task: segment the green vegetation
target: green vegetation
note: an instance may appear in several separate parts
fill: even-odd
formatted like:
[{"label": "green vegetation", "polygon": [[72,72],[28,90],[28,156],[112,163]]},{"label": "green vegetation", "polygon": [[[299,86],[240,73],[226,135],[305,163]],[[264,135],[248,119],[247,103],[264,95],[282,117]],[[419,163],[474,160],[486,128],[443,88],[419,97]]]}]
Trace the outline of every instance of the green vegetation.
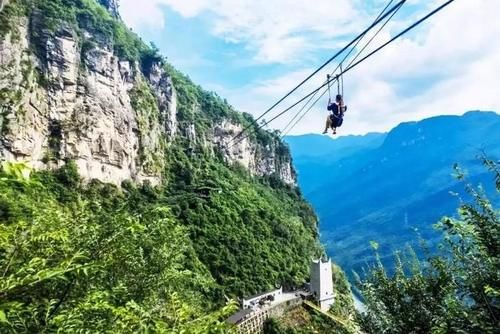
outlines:
[{"label": "green vegetation", "polygon": [[20,102],[22,98],[22,90],[17,90],[13,91],[3,87],[0,91],[0,135],[4,135],[10,132],[9,125],[10,122],[9,117],[13,110],[18,110]]},{"label": "green vegetation", "polygon": [[356,314],[350,285],[348,280],[345,274],[340,267],[335,264],[333,264],[332,272],[333,276],[333,283],[335,296],[335,300],[334,304],[330,308],[329,312],[338,317],[347,321],[350,321],[354,314]]},{"label": "green vegetation", "polygon": [[[0,176],[0,296],[0,327],[11,332],[51,332],[56,330],[69,331],[83,328],[97,332],[136,332],[140,329],[162,332],[168,328],[177,333],[194,321],[204,325],[222,326],[218,321],[230,310],[215,311],[220,308],[224,294],[234,297],[259,291],[282,283],[289,286],[302,283],[307,276],[307,261],[317,249],[314,217],[306,204],[289,188],[273,189],[247,176],[239,175],[220,164],[202,159],[189,159],[180,151],[173,151],[171,157],[170,186],[165,188],[137,187],[127,182],[122,189],[96,182],[84,187],[80,182],[74,165],[70,161],[66,167],[54,173],[41,172],[25,178],[26,169],[18,165],[6,165]],[[198,319],[201,314],[212,314],[206,318]]]},{"label": "green vegetation", "polygon": [[282,183],[273,189],[266,179],[257,180],[249,176],[246,171],[231,170],[206,153],[191,154],[180,149],[181,145],[173,145],[167,153],[168,160],[167,187],[168,200],[172,205],[172,210],[179,220],[188,226],[192,237],[196,242],[194,246],[202,262],[206,263],[218,283],[226,287],[228,292],[234,295],[249,295],[269,289],[281,284],[287,287],[297,286],[307,279],[310,258],[321,252],[316,237],[316,218],[310,206],[304,202],[295,188]]},{"label": "green vegetation", "polygon": [[152,143],[150,139],[152,134],[160,138],[160,113],[156,99],[150,87],[146,82],[141,80],[139,83],[137,83],[130,93],[131,103],[136,114],[136,118],[139,130],[139,143],[140,155],[138,164],[142,166],[147,173],[156,174],[162,173],[163,165],[163,154],[165,144],[161,140],[156,143]]},{"label": "green vegetation", "polygon": [[[264,334],[309,334],[316,333],[320,334],[335,333],[332,324],[330,323],[320,315],[313,315],[303,308],[298,308],[286,315],[286,319],[279,319],[271,318],[267,320],[264,326]],[[289,319],[293,316],[293,320]]]},{"label": "green vegetation", "polygon": [[[23,53],[20,65],[22,79],[20,83],[11,87],[4,87],[0,89],[0,134],[6,134],[9,130],[8,126],[9,120],[8,115],[13,116],[19,119],[25,115],[25,109],[23,106],[24,94],[27,92],[33,92],[34,88],[33,84],[37,79],[37,73],[34,68],[32,62]],[[17,73],[10,68],[16,66],[14,61],[10,61],[9,63],[2,66],[0,66],[0,71],[4,76],[3,81],[8,81],[15,82]]]},{"label": "green vegetation", "polygon": [[21,101],[22,97],[22,92],[21,90],[17,90],[13,91],[5,88],[1,88],[3,89],[0,89],[0,93],[1,105],[5,107],[10,106],[17,107]]},{"label": "green vegetation", "polygon": [[53,33],[63,28],[70,29],[83,39],[83,31],[93,34],[92,41],[100,45],[111,45],[119,57],[133,61],[140,61],[147,62],[152,55],[151,50],[137,35],[133,33],[120,21],[112,17],[107,10],[94,0],[12,0],[0,14],[0,37],[4,36],[11,31],[16,32],[17,19],[32,15],[38,15],[41,19],[37,21],[38,26],[33,36],[39,47],[43,47],[44,36],[45,32]]},{"label": "green vegetation", "polygon": [[340,334],[350,334],[354,332],[348,331],[341,326],[335,323],[327,317],[317,312],[310,311],[303,307],[298,307],[288,312],[280,319],[271,318],[266,321],[264,328],[264,334],[333,334],[331,333]]},{"label": "green vegetation", "polygon": [[[98,332],[136,332],[140,329],[162,332],[168,328],[173,332],[189,329],[188,333],[208,333],[206,325],[224,328],[220,321],[230,310],[225,308],[218,312],[225,294],[234,297],[261,291],[279,284],[290,286],[301,284],[307,277],[308,259],[320,250],[315,239],[316,221],[311,210],[294,189],[282,184],[279,188],[270,188],[266,182],[232,170],[209,156],[188,156],[179,146],[173,145],[168,152],[168,186],[163,188],[141,187],[126,183],[122,189],[96,182],[84,187],[80,182],[74,165],[70,162],[61,171],[36,173],[30,179],[22,175],[27,170],[18,165],[6,165],[0,177],[0,270],[2,274],[0,312],[1,328],[11,332],[51,332],[58,330],[66,332],[83,328]],[[192,322],[204,328],[197,331]],[[200,314],[210,314],[199,319]]]},{"label": "green vegetation", "polygon": [[213,301],[220,290],[204,266],[197,258],[186,228],[176,222],[168,207],[152,204],[145,210],[132,211],[127,203],[147,194],[148,189],[133,189],[123,192],[112,186],[95,183],[81,188],[75,166],[69,162],[65,168],[55,173],[38,173],[29,178],[25,166],[5,164],[0,177],[0,285],[0,333],[77,332],[83,330],[93,332],[133,333],[150,331],[161,332],[215,333],[225,328],[220,321],[233,307],[210,313],[216,305]]},{"label": "green vegetation", "polygon": [[0,13],[0,38],[5,37],[9,32],[13,31],[13,38],[15,41],[18,37],[17,29],[11,30],[16,27],[18,23],[15,19],[26,16],[27,12],[27,8],[25,4],[24,0],[15,0],[5,7]]},{"label": "green vegetation", "polygon": [[[1,327],[12,332],[69,332],[84,328],[102,332],[165,331],[168,327],[170,332],[208,333],[223,326],[220,322],[230,309],[222,308],[225,294],[234,298],[259,292],[281,285],[289,287],[300,285],[307,279],[309,259],[321,252],[317,239],[316,217],[296,188],[285,184],[275,177],[253,178],[243,168],[225,166],[221,158],[201,143],[192,143],[180,136],[164,150],[163,187],[139,186],[126,182],[121,190],[112,186],[95,183],[85,186],[81,184],[72,164],[54,173],[37,173],[30,179],[19,179],[7,170],[2,173],[1,184],[0,220],[5,236],[0,241],[0,270],[8,282],[22,282],[12,288],[5,282],[0,309],[5,317]],[[166,63],[178,93],[179,103],[178,117],[187,124],[195,124],[198,135],[208,134],[214,122],[227,118],[238,122],[242,117],[215,94],[205,92]],[[158,121],[158,108],[146,82],[133,90],[131,98],[138,115],[140,131],[148,134],[151,125]],[[52,126],[49,140],[51,157],[60,145],[59,126]],[[273,134],[260,134],[264,138],[277,141]],[[201,108],[195,113],[193,108],[196,104]],[[195,144],[194,150],[186,149]]]},{"label": "green vegetation", "polygon": [[9,129],[8,127],[9,123],[7,116],[7,113],[2,110],[1,105],[0,108],[0,135],[3,136],[7,134]]},{"label": "green vegetation", "polygon": [[108,13],[106,9],[99,4],[94,0],[36,0],[38,1],[23,0],[31,2],[32,6],[40,10],[44,18],[43,28],[53,32],[62,27],[70,27],[82,38],[84,30],[93,34],[93,41],[98,44],[112,45],[115,51],[119,57],[133,61],[141,60],[141,55],[149,50],[139,37],[133,33],[120,21],[115,19]]},{"label": "green vegetation", "polygon": [[56,160],[60,158],[61,145],[62,137],[62,125],[60,121],[53,120],[49,125],[48,144],[48,155],[50,156],[50,160],[54,159]]},{"label": "green vegetation", "polygon": [[[425,263],[419,261],[412,250],[396,256],[396,270],[394,275],[389,276],[380,261],[371,269],[367,278],[359,284],[365,300],[368,313],[358,316],[365,333],[388,333],[392,334],[421,333],[463,333],[474,334],[497,333],[500,316],[500,213],[491,204],[480,189],[466,185],[467,192],[472,197],[472,203],[463,203],[458,210],[459,218],[444,218],[435,226],[443,232],[444,240],[441,246],[442,254],[438,256],[429,256]],[[484,163],[494,174],[497,191],[500,191],[500,164],[485,158]],[[457,168],[459,180],[464,180],[464,174]]]}]

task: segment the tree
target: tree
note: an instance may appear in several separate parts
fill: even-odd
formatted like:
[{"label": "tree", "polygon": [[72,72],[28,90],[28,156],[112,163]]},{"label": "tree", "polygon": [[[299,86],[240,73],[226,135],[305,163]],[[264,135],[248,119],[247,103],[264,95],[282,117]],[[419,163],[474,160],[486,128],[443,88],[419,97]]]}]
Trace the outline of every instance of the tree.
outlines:
[{"label": "tree", "polygon": [[[0,333],[76,332],[81,331],[127,333],[147,332],[178,333],[220,333],[228,330],[224,320],[234,309],[234,303],[219,309],[209,302],[203,302],[218,288],[209,273],[197,259],[186,229],[175,221],[167,207],[156,205],[139,214],[132,213],[122,192],[105,184],[94,183],[88,188],[74,187],[75,177],[71,176],[71,183],[67,183],[72,168],[53,173],[39,173],[30,177],[25,165],[5,164],[0,177]],[[61,189],[71,195],[60,199]]]},{"label": "tree", "polygon": [[[412,249],[405,253],[396,255],[396,270],[394,275],[389,276],[379,260],[369,271],[367,276],[359,285],[364,297],[367,309],[367,313],[359,315],[360,322],[366,333],[497,333],[500,316],[500,239],[500,226],[499,211],[494,208],[481,189],[466,184],[465,188],[471,199],[470,203],[463,202],[458,209],[458,218],[445,217],[435,226],[443,232],[442,254],[435,256],[429,256],[425,263],[419,262]],[[499,163],[482,157],[484,165],[493,173],[496,182],[496,190],[500,192],[500,182]],[[465,181],[464,173],[456,165],[457,179]],[[404,254],[411,255],[404,258]]]}]

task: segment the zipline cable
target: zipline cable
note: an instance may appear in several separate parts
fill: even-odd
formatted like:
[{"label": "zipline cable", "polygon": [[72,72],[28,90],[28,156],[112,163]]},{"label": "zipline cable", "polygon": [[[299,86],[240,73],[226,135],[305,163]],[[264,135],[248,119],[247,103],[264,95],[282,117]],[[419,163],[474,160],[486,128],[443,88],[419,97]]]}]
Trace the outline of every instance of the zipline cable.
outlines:
[{"label": "zipline cable", "polygon": [[[362,37],[358,39],[356,43],[352,46],[350,50],[344,57],[337,66],[331,73],[330,76],[333,76],[338,69],[339,69],[341,64],[345,62],[348,58],[356,49],[360,42],[361,42],[368,32],[366,32]],[[285,127],[282,132],[286,132],[288,127],[294,122],[305,109],[314,98],[316,94],[315,94],[309,98],[309,99],[301,108],[289,122]],[[386,11],[390,7],[394,0],[390,0],[377,16],[373,22],[373,23],[377,22],[380,18]],[[400,9],[398,8],[394,13]],[[390,16],[391,19],[394,14]],[[328,74],[327,79],[328,81]],[[331,101],[331,95],[330,98]],[[330,95],[330,90],[329,93]]]},{"label": "zipline cable", "polygon": [[[329,99],[331,100],[331,96],[330,83],[328,86]],[[328,83],[330,80],[330,76],[328,73],[327,78]]]},{"label": "zipline cable", "polygon": [[[397,10],[391,14],[391,15],[381,27],[377,31],[367,42],[349,63],[346,68],[348,68],[356,61],[363,52],[372,42],[385,27],[392,19],[397,13],[402,6]],[[291,122],[297,118],[295,116],[290,123],[286,126],[282,132],[281,139],[293,130],[293,129],[312,109],[326,93],[326,89],[313,103],[301,116],[293,125],[289,128]],[[341,72],[343,72],[341,67],[343,62],[336,68],[341,68]],[[344,99],[344,93],[342,90],[342,95]],[[327,87],[329,95],[331,93]],[[312,96],[313,98],[319,91]],[[299,113],[304,109],[303,107]],[[343,88],[343,83],[342,86]]]},{"label": "zipline cable", "polygon": [[[344,92],[344,77],[342,74],[340,78],[341,80],[341,88],[342,86],[341,94],[343,99],[345,99]],[[341,74],[343,72],[342,63],[340,65],[340,70]],[[395,11],[394,13],[396,13]]]},{"label": "zipline cable", "polygon": [[355,43],[380,22],[382,21],[393,12],[398,9],[400,5],[405,3],[408,0],[401,0],[388,11],[355,38],[343,48],[339,51],[333,56],[324,63],[316,70],[307,77],[284,96],[280,99],[257,118],[251,122],[251,124],[246,126],[240,133],[233,137],[232,142],[238,138],[242,135],[251,127],[258,124],[257,122],[261,119],[292,94],[304,84],[324,68]]},{"label": "zipline cable", "polygon": [[[449,0],[407,28],[379,47],[349,67],[344,70],[341,74],[342,75],[348,72],[363,62],[367,59],[375,54],[393,42],[430,18],[448,6],[456,0]],[[271,119],[270,121],[266,122],[266,125],[270,123],[280,117],[287,112],[302,102],[329,84],[329,82],[334,82],[335,79],[331,79],[331,80],[305,96],[301,99]],[[256,130],[260,129],[264,126],[259,126]]]}]

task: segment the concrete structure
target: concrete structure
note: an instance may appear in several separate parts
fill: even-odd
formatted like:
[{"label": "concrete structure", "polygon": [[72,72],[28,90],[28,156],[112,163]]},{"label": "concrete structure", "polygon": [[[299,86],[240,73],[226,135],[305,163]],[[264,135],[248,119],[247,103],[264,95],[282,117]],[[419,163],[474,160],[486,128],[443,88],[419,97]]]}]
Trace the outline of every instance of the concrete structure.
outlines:
[{"label": "concrete structure", "polygon": [[[271,317],[280,317],[288,311],[293,308],[300,306],[308,295],[308,293],[304,291],[285,293],[280,289],[266,293],[243,300],[251,302],[247,303],[247,308],[243,308],[239,311],[227,319],[227,322],[236,326],[236,334],[261,334],[266,320]],[[276,295],[275,299],[271,301],[268,296],[273,296],[273,292]]]},{"label": "concrete structure", "polygon": [[324,312],[328,311],[334,302],[333,282],[332,271],[332,265],[330,259],[321,259],[317,260],[312,261],[310,270],[311,276],[310,290],[313,297],[319,305],[321,310]]},{"label": "concrete structure", "polygon": [[[271,317],[279,317],[291,309],[300,306],[305,302],[308,306],[321,312],[335,320],[333,316],[326,313],[334,302],[333,282],[332,271],[332,264],[330,259],[320,259],[311,261],[310,273],[311,277],[311,282],[306,285],[307,290],[298,290],[291,292],[283,292],[282,288],[274,290],[242,299],[241,309],[226,320],[229,323],[235,325],[238,334],[261,334],[266,320]],[[319,307],[308,301],[314,299]]]},{"label": "concrete structure", "polygon": [[279,289],[273,290],[265,293],[259,294],[246,298],[247,299],[244,298],[242,302],[242,308],[245,309],[249,309],[249,308],[253,309],[257,307],[266,303],[270,303],[276,300],[282,299],[283,291],[281,286]]},{"label": "concrete structure", "polygon": [[230,316],[226,321],[231,324],[240,324],[244,321],[252,317],[253,313],[254,313],[252,309],[240,309],[238,312]]}]

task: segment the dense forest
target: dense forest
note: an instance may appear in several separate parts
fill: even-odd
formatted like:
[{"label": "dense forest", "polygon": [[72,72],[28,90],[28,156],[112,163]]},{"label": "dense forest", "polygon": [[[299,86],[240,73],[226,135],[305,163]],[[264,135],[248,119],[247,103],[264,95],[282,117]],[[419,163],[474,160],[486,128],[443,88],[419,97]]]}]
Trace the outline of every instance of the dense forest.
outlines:
[{"label": "dense forest", "polygon": [[[486,196],[482,187],[477,187],[468,182],[465,171],[455,166],[457,179],[463,182],[470,199],[462,198],[457,217],[445,217],[434,226],[442,233],[443,239],[438,253],[430,253],[424,239],[421,246],[427,257],[419,259],[411,247],[395,254],[395,274],[388,274],[377,253],[378,244],[374,241],[372,245],[377,255],[377,263],[366,270],[365,276],[358,280],[358,285],[363,295],[367,311],[359,316],[358,321],[366,333],[386,333],[395,334],[418,333],[465,333],[469,334],[498,333],[500,317],[500,211],[494,207]],[[483,163],[490,172],[497,191],[496,196],[500,191],[500,162],[482,157]]]},{"label": "dense forest", "polygon": [[[214,180],[224,190],[206,197],[205,191],[177,191],[127,184],[121,189],[97,182],[87,185],[81,184],[74,166],[70,163],[57,172],[41,172],[30,175],[26,166],[5,164],[0,178],[1,264],[2,271],[0,312],[3,328],[16,332],[69,331],[80,328],[98,332],[112,331],[135,332],[140,329],[171,330],[178,331],[185,326],[194,331],[193,320],[224,305],[224,294],[235,297],[268,288],[280,283],[291,285],[299,284],[306,279],[308,258],[302,255],[314,252],[316,241],[310,227],[305,227],[300,216],[305,212],[291,190],[273,189],[215,164],[205,172],[203,180]],[[201,331],[214,320],[222,320],[217,312],[215,318],[199,319]]]},{"label": "dense forest", "polygon": [[[387,133],[340,137],[335,139],[318,135],[308,135],[285,138],[290,145],[301,189],[306,198],[313,206],[320,220],[321,239],[327,250],[349,275],[352,281],[351,271],[361,271],[364,266],[375,259],[369,241],[376,240],[379,244],[378,253],[382,263],[390,273],[393,263],[393,253],[409,244],[415,247],[415,252],[420,256],[424,255],[418,246],[417,234],[426,240],[430,249],[434,251],[441,238],[440,234],[432,225],[444,215],[456,214],[457,203],[455,194],[468,198],[463,188],[453,177],[452,165],[457,163],[467,171],[469,182],[482,185],[495,206],[500,204],[494,185],[490,181],[490,174],[481,166],[481,161],[475,158],[482,150],[496,160],[500,155],[500,116],[497,112],[471,111],[459,116],[436,116],[417,121],[399,124]],[[332,198],[342,198],[343,200],[332,205]]]}]

